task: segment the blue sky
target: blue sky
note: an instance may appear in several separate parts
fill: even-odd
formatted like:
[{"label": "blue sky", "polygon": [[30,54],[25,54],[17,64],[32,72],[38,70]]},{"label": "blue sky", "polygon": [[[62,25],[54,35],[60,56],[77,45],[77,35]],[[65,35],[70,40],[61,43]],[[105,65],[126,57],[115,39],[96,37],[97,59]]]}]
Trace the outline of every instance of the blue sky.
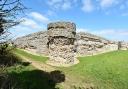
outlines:
[{"label": "blue sky", "polygon": [[121,40],[128,41],[128,0],[22,0],[23,4],[28,8],[31,8],[26,11],[26,17],[25,15],[22,19],[26,20],[19,25],[10,30],[14,36],[14,37],[23,36],[31,33],[40,31],[47,30],[47,25],[49,22],[58,21],[70,21],[75,23],[77,27],[77,32],[83,31],[85,32],[89,32],[97,35],[102,36],[108,39],[113,40]]}]

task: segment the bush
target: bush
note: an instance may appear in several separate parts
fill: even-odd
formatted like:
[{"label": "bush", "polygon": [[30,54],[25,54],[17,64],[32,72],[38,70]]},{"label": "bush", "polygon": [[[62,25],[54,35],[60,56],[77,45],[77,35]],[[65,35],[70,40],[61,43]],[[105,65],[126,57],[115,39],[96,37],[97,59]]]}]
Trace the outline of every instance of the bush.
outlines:
[{"label": "bush", "polygon": [[22,62],[21,61],[21,59],[14,54],[13,55],[13,51],[12,53],[13,49],[16,49],[13,47],[11,47],[6,43],[2,44],[0,46],[0,65],[9,66],[11,66],[15,64],[16,63]]},{"label": "bush", "polygon": [[15,88],[17,84],[16,85],[16,81],[15,76],[10,75],[7,71],[7,67],[5,66],[0,66],[0,89],[17,89]]}]

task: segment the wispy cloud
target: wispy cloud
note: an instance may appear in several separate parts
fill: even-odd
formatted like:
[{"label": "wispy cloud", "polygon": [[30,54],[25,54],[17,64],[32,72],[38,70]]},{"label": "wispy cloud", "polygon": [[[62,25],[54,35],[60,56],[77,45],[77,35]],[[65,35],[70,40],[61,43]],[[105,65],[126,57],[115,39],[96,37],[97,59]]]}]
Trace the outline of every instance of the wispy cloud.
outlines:
[{"label": "wispy cloud", "polygon": [[21,25],[32,28],[32,29],[36,29],[40,26],[33,20],[28,18],[21,18],[23,19],[23,23],[22,21]]},{"label": "wispy cloud", "polygon": [[128,41],[127,36],[128,38],[128,29],[109,29],[95,30],[82,28],[78,28],[77,31],[78,32],[85,32],[94,34],[99,36],[104,37],[110,40],[124,40]]},{"label": "wispy cloud", "polygon": [[46,29],[46,25],[50,20],[50,19],[41,14],[37,12],[31,12],[31,14],[30,12],[26,18],[22,18],[23,22],[19,25],[15,27],[12,29],[11,30],[12,34],[16,35],[14,36],[17,37],[29,34],[31,33],[40,31]]},{"label": "wispy cloud", "polygon": [[83,5],[82,10],[85,12],[92,12],[94,9],[94,7],[92,3],[92,0],[83,0],[82,3],[83,1]]},{"label": "wispy cloud", "polygon": [[124,13],[120,14],[123,16],[128,16],[128,12]]},{"label": "wispy cloud", "polygon": [[78,0],[48,0],[47,3],[52,10],[68,10],[72,8],[75,4],[75,2],[76,4]]},{"label": "wispy cloud", "polygon": [[[115,14],[123,15],[121,14],[125,12],[126,13],[128,10],[128,1],[126,0],[81,0],[82,4],[81,6],[82,10],[83,11],[87,13],[98,11],[100,11],[105,12],[103,13],[107,15],[110,14],[108,15],[112,14],[117,13]],[[124,16],[128,15],[126,14],[124,14]]]},{"label": "wispy cloud", "polygon": [[106,29],[104,30],[99,30],[93,31],[94,34],[101,35],[110,35],[115,34],[115,30],[113,29]]},{"label": "wispy cloud", "polygon": [[10,28],[10,32],[14,35],[11,35],[12,38],[15,38],[27,35],[28,34],[30,34],[38,31],[38,29],[36,30],[32,30],[34,29],[28,26],[19,25],[15,27],[14,26],[11,30]]},{"label": "wispy cloud", "polygon": [[30,16],[36,20],[37,20],[44,23],[48,23],[50,20],[45,16],[44,15],[37,12],[32,12],[28,15]]},{"label": "wispy cloud", "polygon": [[91,33],[101,36],[102,37],[108,38],[107,39],[119,41],[120,40],[125,41],[123,40],[128,41],[128,37],[127,39],[128,35],[128,30],[126,29],[105,29],[103,30],[98,30]]},{"label": "wispy cloud", "polygon": [[88,32],[89,30],[90,29],[78,28],[77,27],[76,32]]},{"label": "wispy cloud", "polygon": [[56,13],[51,10],[48,10],[46,14],[49,16],[52,16],[56,14]]},{"label": "wispy cloud", "polygon": [[93,34],[102,35],[102,36],[107,35],[111,35],[115,36],[113,35],[118,36],[128,36],[128,30],[126,29],[104,29],[102,30],[98,30],[92,31]]},{"label": "wispy cloud", "polygon": [[117,3],[118,0],[100,0],[100,6],[103,8],[111,7],[113,4]]},{"label": "wispy cloud", "polygon": [[62,5],[62,9],[65,10],[72,8],[71,7],[71,3],[70,2],[66,2]]},{"label": "wispy cloud", "polygon": [[50,20],[50,19],[45,16],[44,15],[37,12],[30,12],[26,18],[22,18],[24,21],[19,25],[23,25],[31,29],[36,29],[37,30],[43,28],[43,26],[47,24]]},{"label": "wispy cloud", "polygon": [[128,36],[128,30],[122,29],[104,29],[106,30],[97,31],[96,34],[103,35],[112,35],[115,36],[113,35],[124,36]]}]

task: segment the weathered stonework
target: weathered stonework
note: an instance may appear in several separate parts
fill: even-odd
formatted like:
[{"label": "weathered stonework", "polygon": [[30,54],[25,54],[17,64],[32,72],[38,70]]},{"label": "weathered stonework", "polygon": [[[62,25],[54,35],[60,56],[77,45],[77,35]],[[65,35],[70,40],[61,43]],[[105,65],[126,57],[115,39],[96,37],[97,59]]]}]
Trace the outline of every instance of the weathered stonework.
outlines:
[{"label": "weathered stonework", "polygon": [[48,37],[48,44],[47,42],[49,53],[49,59],[47,63],[52,65],[61,66],[67,66],[72,65],[78,63],[78,60],[76,58],[75,47],[74,43],[76,39],[76,27],[74,23],[66,22],[54,22],[56,23],[52,23],[48,24],[48,29],[47,33]]},{"label": "weathered stonework", "polygon": [[87,56],[99,54],[111,51],[120,50],[128,50],[128,43],[122,41],[118,42],[112,41],[106,39],[89,33],[82,32],[76,33],[76,29],[75,24],[68,22],[58,22],[56,23],[52,23],[48,25],[48,30],[43,32],[43,31],[27,35],[27,36],[20,37],[13,41],[14,45],[16,45],[18,48],[22,48],[29,51],[29,52],[43,55],[51,57],[50,58],[50,60],[46,63],[52,64],[57,66],[71,65],[79,62],[78,61],[76,58],[77,55],[77,57],[82,56]]},{"label": "weathered stonework", "polygon": [[118,46],[116,42],[113,42],[109,40],[102,38],[98,36],[96,36],[92,34],[88,33],[80,32],[81,33],[77,33],[77,38],[76,36],[77,39],[75,43],[77,50],[77,56],[89,56],[103,53],[111,51],[118,50]]},{"label": "weathered stonework", "polygon": [[128,43],[127,43],[123,41],[119,41],[118,44],[118,50],[128,50]]},{"label": "weathered stonework", "polygon": [[29,34],[29,35],[18,38],[13,42],[16,47],[24,49],[29,51],[33,53],[42,54],[40,55],[44,54],[42,55],[48,55],[47,43],[48,41],[47,35],[47,31],[42,32],[41,30],[41,32],[33,33],[34,34]]}]

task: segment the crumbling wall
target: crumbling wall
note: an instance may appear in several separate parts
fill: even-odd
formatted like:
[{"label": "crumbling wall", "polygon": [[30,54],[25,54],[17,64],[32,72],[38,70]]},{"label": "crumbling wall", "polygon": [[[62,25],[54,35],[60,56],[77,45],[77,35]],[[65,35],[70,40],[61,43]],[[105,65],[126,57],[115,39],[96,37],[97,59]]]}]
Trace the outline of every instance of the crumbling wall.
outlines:
[{"label": "crumbling wall", "polygon": [[24,49],[30,51],[30,52],[39,54],[48,55],[47,43],[48,41],[47,35],[47,31],[42,32],[41,30],[41,32],[33,33],[34,34],[29,34],[29,35],[18,38],[15,40],[13,41],[15,42],[13,42],[16,47]]},{"label": "crumbling wall", "polygon": [[118,50],[128,50],[128,43],[127,43],[123,41],[119,41],[118,44]]},{"label": "crumbling wall", "polygon": [[[65,24],[61,25],[63,23],[59,23],[55,24],[54,22],[54,25],[48,27],[49,30],[43,32],[43,31],[31,34],[18,38],[15,40],[14,41],[14,46],[15,44],[18,48],[22,48],[31,52],[36,52],[34,53],[42,54],[48,56],[49,54],[48,49],[48,45],[49,43],[52,50],[53,48],[57,51],[53,52],[51,49],[52,52],[51,53],[52,56],[54,54],[64,56],[61,54],[66,54],[66,53],[70,55],[70,52],[62,53],[61,52],[57,53],[60,50],[68,50],[71,48],[67,49],[63,48],[63,45],[72,46],[71,49],[73,50],[70,50],[76,52],[77,56],[82,56],[93,55],[107,52],[111,51],[120,50],[128,50],[128,43],[122,41],[118,42],[111,41],[95,35],[88,33],[83,32],[77,33],[74,31],[76,30],[75,25],[69,25]],[[59,48],[55,48],[56,46],[56,45],[60,45]],[[74,43],[74,47],[73,45]],[[55,44],[55,47],[54,46]]]},{"label": "crumbling wall", "polygon": [[54,22],[56,23],[52,23],[48,24],[48,43],[47,43],[49,51],[49,59],[48,63],[52,65],[61,66],[71,65],[76,64],[76,60],[77,61],[75,54],[76,55],[75,51],[74,50],[74,46],[75,48],[74,42],[76,38],[75,35],[76,37],[76,27],[74,23],[66,22]]},{"label": "crumbling wall", "polygon": [[94,55],[107,52],[111,51],[118,50],[118,46],[116,42],[113,42],[103,38],[93,35],[89,33],[85,33],[81,32],[79,33],[77,33],[77,38],[76,36],[77,39],[75,43],[75,44],[77,48],[77,56],[81,56]]}]

